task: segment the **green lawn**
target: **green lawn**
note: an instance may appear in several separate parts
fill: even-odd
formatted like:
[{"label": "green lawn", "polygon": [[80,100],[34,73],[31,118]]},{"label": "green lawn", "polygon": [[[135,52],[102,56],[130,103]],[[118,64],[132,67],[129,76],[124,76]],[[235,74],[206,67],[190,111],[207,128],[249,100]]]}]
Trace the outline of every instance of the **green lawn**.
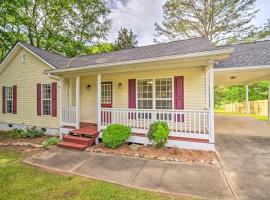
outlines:
[{"label": "green lawn", "polygon": [[268,120],[268,116],[259,116],[255,114],[249,114],[233,113],[227,112],[220,110],[215,110],[215,113],[225,115],[241,116],[245,116],[252,117],[259,120],[263,121],[267,121]]},{"label": "green lawn", "polygon": [[124,200],[134,199],[138,200],[143,199],[153,199],[157,200],[162,199],[190,199],[188,198],[175,197],[131,188],[108,183],[101,181],[89,179],[77,176],[67,175],[51,172],[21,163],[21,160],[27,155],[13,151],[0,149],[0,199],[37,199],[41,200],[44,199],[48,200],[50,199],[54,200],[63,199],[89,199],[112,200],[114,199],[119,200],[123,199]]}]

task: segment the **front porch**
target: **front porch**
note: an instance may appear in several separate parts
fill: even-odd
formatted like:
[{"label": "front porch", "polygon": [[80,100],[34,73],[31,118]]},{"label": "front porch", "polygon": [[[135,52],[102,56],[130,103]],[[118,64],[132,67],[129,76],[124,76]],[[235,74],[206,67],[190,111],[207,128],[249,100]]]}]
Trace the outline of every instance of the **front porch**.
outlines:
[{"label": "front porch", "polygon": [[[60,81],[61,95],[61,127],[71,126],[77,129],[81,127],[81,123],[90,123],[95,124],[101,138],[102,132],[108,125],[116,123],[126,125],[132,129],[132,135],[129,141],[135,143],[150,144],[146,136],[150,125],[157,120],[166,121],[170,130],[169,140],[166,146],[171,147],[193,148],[197,149],[212,150],[214,146],[213,99],[213,63],[211,62],[203,67],[194,66],[190,68],[178,68],[172,67],[170,71],[163,68],[157,72],[156,70],[141,71],[135,70],[129,73],[125,72],[113,73],[114,72],[92,73],[79,73],[75,76],[70,74],[63,76]],[[175,77],[179,76],[183,77],[182,87],[182,101],[180,107],[177,101],[177,85]],[[135,93],[132,91],[134,100],[132,103],[130,100],[130,80],[134,80]],[[161,96],[158,96],[158,87],[160,87]],[[159,85],[163,80],[167,85]],[[144,96],[149,94],[149,90],[152,96]],[[138,94],[141,89],[143,94]],[[142,83],[142,88],[138,85]]]}]

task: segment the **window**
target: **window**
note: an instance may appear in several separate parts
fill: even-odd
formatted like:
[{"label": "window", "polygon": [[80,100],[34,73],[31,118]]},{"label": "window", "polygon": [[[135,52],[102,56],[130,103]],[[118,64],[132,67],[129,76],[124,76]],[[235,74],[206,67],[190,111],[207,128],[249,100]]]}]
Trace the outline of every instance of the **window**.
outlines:
[{"label": "window", "polygon": [[137,89],[138,107],[140,109],[152,109],[153,107],[153,80],[151,79],[147,79],[143,80],[138,80],[137,85]]},{"label": "window", "polygon": [[26,56],[27,55],[23,54],[21,56],[21,62],[26,62]]},{"label": "window", "polygon": [[150,79],[138,80],[137,83],[137,98],[138,108],[141,109],[154,109],[152,108],[159,109],[172,109],[172,104],[173,100],[172,95],[173,97],[172,90],[172,85],[173,83],[172,78],[159,78],[157,79]]},{"label": "window", "polygon": [[101,103],[104,104],[112,104],[112,83],[102,83],[101,88]]},{"label": "window", "polygon": [[156,94],[156,109],[172,109],[172,78],[161,78],[155,80]]},{"label": "window", "polygon": [[51,84],[42,84],[42,114],[45,115],[51,115]]},{"label": "window", "polygon": [[6,113],[12,113],[13,111],[13,87],[11,86],[9,87],[5,87],[5,91],[6,107]]}]

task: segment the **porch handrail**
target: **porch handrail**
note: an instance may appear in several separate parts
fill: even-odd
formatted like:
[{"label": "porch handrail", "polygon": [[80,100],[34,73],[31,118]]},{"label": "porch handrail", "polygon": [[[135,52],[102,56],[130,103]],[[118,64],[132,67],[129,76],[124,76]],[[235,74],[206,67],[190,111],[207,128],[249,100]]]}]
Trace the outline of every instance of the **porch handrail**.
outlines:
[{"label": "porch handrail", "polygon": [[209,119],[210,111],[207,109],[201,109],[191,110],[193,109],[185,110],[177,110],[169,109],[171,110],[159,109],[139,109],[117,108],[101,108],[100,111],[101,121],[100,119],[98,126],[102,129],[111,124],[116,123],[122,124],[131,127],[133,132],[146,134],[148,130],[151,123],[158,120],[162,121],[166,121],[169,127],[170,131],[170,136],[182,137],[195,138],[205,139],[209,139],[210,117]]}]

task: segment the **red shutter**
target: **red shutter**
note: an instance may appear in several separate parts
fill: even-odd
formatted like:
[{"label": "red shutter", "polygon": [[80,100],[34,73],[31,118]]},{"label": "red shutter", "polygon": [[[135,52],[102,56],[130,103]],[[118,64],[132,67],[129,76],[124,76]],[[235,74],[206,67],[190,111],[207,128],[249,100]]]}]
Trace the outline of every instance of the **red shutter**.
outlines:
[{"label": "red shutter", "polygon": [[[128,108],[135,109],[136,107],[136,79],[129,79],[128,82]],[[133,120],[133,114],[135,117],[135,113],[129,113],[129,118],[132,118]]]},{"label": "red shutter", "polygon": [[3,86],[2,89],[2,112],[5,113],[6,111],[5,109],[6,107],[5,103],[6,105],[5,97],[5,86]]},{"label": "red shutter", "polygon": [[57,82],[53,82],[52,85],[52,116],[57,116]]},{"label": "red shutter", "polygon": [[41,84],[37,84],[37,115],[40,116],[41,116]]},{"label": "red shutter", "polygon": [[17,86],[13,86],[13,114],[17,114]]},{"label": "red shutter", "polygon": [[[174,79],[174,109],[179,110],[184,109],[184,77],[182,76],[175,76]],[[177,117],[177,121],[183,121],[184,119],[184,115],[180,116],[179,114]]]}]

